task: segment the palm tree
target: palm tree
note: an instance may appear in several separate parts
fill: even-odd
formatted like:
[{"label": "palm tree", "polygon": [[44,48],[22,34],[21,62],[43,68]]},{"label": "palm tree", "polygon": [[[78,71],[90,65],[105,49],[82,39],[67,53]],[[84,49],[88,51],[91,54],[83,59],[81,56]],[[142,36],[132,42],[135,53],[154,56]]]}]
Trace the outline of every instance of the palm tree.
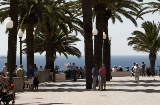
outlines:
[{"label": "palm tree", "polygon": [[8,12],[7,14],[3,13],[3,7],[1,11],[0,9],[0,18],[1,24],[9,15],[14,23],[13,28],[11,29],[9,29],[8,44],[8,58],[7,56],[8,61],[7,61],[9,66],[8,71],[9,69],[11,73],[9,74],[12,75],[13,71],[14,73],[16,62],[16,51],[17,39],[17,35],[18,19],[18,0],[10,0],[9,2],[3,1],[0,2],[0,6],[2,6],[4,3],[4,5],[8,5],[10,7],[7,7]]},{"label": "palm tree", "polygon": [[[61,55],[63,54],[67,59],[68,57],[68,55],[73,55],[78,57],[79,58],[81,57],[81,53],[79,49],[73,46],[77,44],[74,43],[80,41],[79,37],[78,39],[77,36],[78,35],[73,35],[69,34],[67,37],[65,34],[62,30],[63,29],[58,29],[54,35],[52,35],[52,46],[51,44],[52,48],[51,52],[52,54],[52,58],[56,58],[56,53],[59,53]],[[45,51],[46,51],[46,47],[45,42],[46,44],[45,36],[41,33],[39,33],[39,34],[35,36],[35,42],[34,46],[35,52],[36,54],[37,52],[41,54]],[[55,59],[51,59],[54,61],[55,61]]]},{"label": "palm tree", "polygon": [[82,0],[82,4],[83,20],[84,35],[85,51],[85,61],[86,77],[86,89],[92,89],[92,75],[93,59],[93,48],[92,33],[92,0]]},{"label": "palm tree", "polygon": [[112,19],[112,22],[115,23],[116,19],[120,21],[120,22],[124,22],[123,21],[121,17],[122,15],[127,18],[133,22],[135,26],[137,26],[136,17],[139,18],[141,18],[139,14],[138,16],[138,11],[140,10],[141,6],[135,2],[134,1],[126,0],[119,0],[121,1],[113,0],[93,0],[94,14],[95,17],[96,15],[96,26],[98,30],[98,35],[96,36],[95,43],[94,53],[95,55],[95,62],[99,67],[102,63],[102,52],[103,38],[102,33],[105,32],[107,36],[106,40],[104,42],[104,49],[103,49],[105,53],[103,57],[104,60],[103,60],[106,67],[108,71],[108,76],[107,80],[110,80],[110,55],[108,35],[108,20],[111,19]]},{"label": "palm tree", "polygon": [[144,30],[144,32],[139,31],[135,31],[131,34],[135,36],[131,37],[130,37],[126,40],[129,40],[128,44],[129,46],[133,46],[133,49],[137,51],[140,51],[149,53],[150,67],[151,70],[154,76],[155,72],[154,74],[155,67],[156,55],[157,53],[160,49],[160,23],[157,24],[153,22],[145,21],[147,22],[142,23],[142,26],[141,26]]},{"label": "palm tree", "polygon": [[[54,62],[56,58],[56,53],[59,53],[60,55],[63,54],[67,59],[68,57],[68,55],[74,55],[78,57],[78,58],[81,57],[81,53],[78,48],[74,47],[74,45],[77,45],[73,43],[80,41],[80,39],[75,36],[77,35],[70,35],[66,36],[64,32],[63,33],[62,29],[60,29],[56,31],[57,32],[53,34],[55,35],[52,35],[51,41],[52,40],[51,44],[52,42],[51,49],[51,62]],[[48,50],[47,49],[45,36],[41,33],[39,33],[39,34],[35,36],[35,42],[34,47],[36,54],[38,51],[41,55],[44,51]],[[54,67],[54,63],[52,63],[52,67]]]},{"label": "palm tree", "polygon": [[[41,27],[42,26],[46,29],[45,19],[44,16],[46,16],[46,18],[51,11],[51,9],[50,11],[51,5],[48,5],[49,1],[45,1],[41,0],[38,1],[34,0],[36,1],[30,0],[24,0],[21,5],[20,7],[21,11],[20,16],[21,17],[19,21],[20,23],[20,27],[24,27],[26,30],[26,34],[28,35],[26,35],[27,53],[27,68],[30,64],[33,65],[34,63],[34,47],[33,49],[34,41],[34,37],[33,33],[34,29],[34,26],[37,25],[37,27]],[[50,18],[51,17],[48,17],[48,21]]]},{"label": "palm tree", "polygon": [[[34,63],[34,53],[33,49],[34,37],[33,35],[34,27],[35,24],[42,25],[43,25],[43,18],[40,18],[44,15],[48,13],[50,8],[49,7],[47,3],[48,3],[47,1],[39,0],[40,1],[34,0],[20,0],[18,4],[18,8],[16,7],[18,9],[19,21],[19,28],[22,27],[20,28],[26,29],[26,34],[27,50],[27,69],[29,64],[33,65]],[[2,14],[0,18],[1,22],[4,21],[4,20],[9,13],[9,7],[8,7],[4,5],[8,5],[8,1],[6,1],[1,3],[2,8],[1,9],[0,14]],[[17,33],[16,35],[16,40],[17,38]]]},{"label": "palm tree", "polygon": [[[61,0],[57,3],[53,3],[52,10],[52,11],[49,16],[49,17],[46,16],[44,17],[46,21],[45,22],[46,29],[42,25],[42,30],[46,37],[45,36],[46,40],[46,66],[48,70],[51,66],[52,64],[53,59],[51,59],[51,51],[52,46],[51,42],[52,42],[51,38],[54,32],[55,34],[57,29],[57,28],[61,28],[65,34],[66,35],[68,35],[68,30],[70,30],[72,32],[82,32],[81,26],[82,28],[82,22],[81,20],[77,18],[77,17],[82,14],[76,12],[80,9],[76,10],[74,10],[74,11],[70,9],[74,9],[73,4],[73,2],[75,7],[76,6],[79,4],[74,4],[78,2],[74,1],[72,1],[64,3],[63,4],[63,0]],[[69,28],[69,29],[67,28],[68,26]],[[50,17],[50,21],[49,19]]]}]

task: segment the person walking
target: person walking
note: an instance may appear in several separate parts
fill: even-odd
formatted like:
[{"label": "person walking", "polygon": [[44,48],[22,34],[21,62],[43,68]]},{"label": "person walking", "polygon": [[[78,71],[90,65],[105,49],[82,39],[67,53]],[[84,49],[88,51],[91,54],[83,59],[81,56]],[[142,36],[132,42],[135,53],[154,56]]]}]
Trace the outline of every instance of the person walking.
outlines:
[{"label": "person walking", "polygon": [[93,77],[92,88],[93,90],[97,90],[96,89],[97,78],[98,76],[97,66],[96,63],[92,69],[92,79]]},{"label": "person walking", "polygon": [[133,69],[135,74],[135,80],[138,85],[139,83],[139,78],[140,66],[139,68],[138,63],[136,63]]},{"label": "person walking", "polygon": [[106,69],[104,64],[102,64],[102,67],[99,71],[99,73],[101,77],[101,89],[99,90],[105,90],[106,86],[105,82],[106,84]]},{"label": "person walking", "polygon": [[144,62],[142,62],[141,67],[141,71],[142,75],[141,73],[142,77],[145,76],[145,72],[146,66]]}]

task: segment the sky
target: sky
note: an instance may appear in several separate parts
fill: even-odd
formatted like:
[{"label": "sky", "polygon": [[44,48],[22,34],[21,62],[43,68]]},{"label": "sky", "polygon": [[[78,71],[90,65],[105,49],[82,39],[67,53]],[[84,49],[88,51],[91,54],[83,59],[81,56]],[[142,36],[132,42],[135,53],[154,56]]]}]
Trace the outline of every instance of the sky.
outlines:
[{"label": "sky", "polygon": [[[129,44],[128,43],[127,38],[130,37],[132,32],[136,30],[143,31],[142,27],[141,29],[141,24],[145,21],[154,21],[156,23],[160,22],[160,12],[157,12],[153,14],[147,14],[143,16],[144,20],[139,19],[137,20],[138,26],[139,27],[135,27],[133,23],[129,20],[124,17],[121,19],[123,19],[123,23],[121,23],[118,21],[117,20],[115,24],[113,24],[110,19],[109,21],[109,25],[108,27],[109,31],[109,35],[112,36],[111,45],[111,55],[148,55],[148,53],[134,51],[132,47],[127,45]],[[4,23],[0,24],[0,55],[7,55],[8,43],[8,36],[5,32],[6,28],[5,24],[7,23],[3,22]],[[80,35],[77,36],[82,40],[79,42],[75,44],[77,44],[76,47],[79,48],[83,56],[84,54],[84,38]],[[19,39],[17,36],[17,55],[18,55],[20,51]],[[25,39],[26,35],[24,33],[22,40]],[[151,0],[154,1],[158,1],[156,0]],[[160,53],[159,51],[158,56]],[[95,26],[94,23],[93,25]]]}]

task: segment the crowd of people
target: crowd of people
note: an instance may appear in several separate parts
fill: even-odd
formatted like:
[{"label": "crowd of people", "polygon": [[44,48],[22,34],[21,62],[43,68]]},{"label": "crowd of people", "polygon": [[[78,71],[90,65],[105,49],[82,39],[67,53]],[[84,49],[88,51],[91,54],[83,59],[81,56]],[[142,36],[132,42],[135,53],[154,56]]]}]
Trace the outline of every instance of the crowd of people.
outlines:
[{"label": "crowd of people", "polygon": [[[130,74],[131,78],[133,75],[135,78],[136,83],[138,84],[139,82],[139,76],[143,76],[141,77],[148,76],[149,77],[153,75],[153,73],[151,71],[150,67],[147,67],[145,63],[143,61],[139,66],[138,63],[133,63],[133,65],[131,69],[131,76]],[[112,72],[124,71],[123,70],[121,66],[120,65],[118,69],[116,65],[114,65],[113,69],[112,67]],[[126,71],[129,71],[129,67],[126,67]]]},{"label": "crowd of people", "polygon": [[[25,83],[30,86],[26,86],[30,88],[28,89],[32,91],[34,90],[38,90],[39,79],[39,75],[38,71],[41,70],[44,70],[41,65],[39,70],[38,69],[36,66],[36,64],[33,65],[35,66],[29,65],[29,68],[28,73],[23,69],[23,65],[21,63],[20,67],[18,67],[18,69],[16,64],[15,69],[12,75],[12,77],[22,77],[23,79],[23,84],[24,82],[23,90],[25,87]],[[1,76],[5,77],[9,77],[10,74],[9,73],[7,69],[8,66],[6,62],[5,65],[2,67]],[[25,75],[27,78],[26,82],[25,80]]]},{"label": "crowd of people", "polygon": [[73,79],[73,81],[77,81],[77,79],[81,79],[85,78],[85,66],[84,68],[76,66],[75,63],[71,63],[73,64],[67,68],[69,68],[66,72],[65,70],[66,78],[71,79]]}]

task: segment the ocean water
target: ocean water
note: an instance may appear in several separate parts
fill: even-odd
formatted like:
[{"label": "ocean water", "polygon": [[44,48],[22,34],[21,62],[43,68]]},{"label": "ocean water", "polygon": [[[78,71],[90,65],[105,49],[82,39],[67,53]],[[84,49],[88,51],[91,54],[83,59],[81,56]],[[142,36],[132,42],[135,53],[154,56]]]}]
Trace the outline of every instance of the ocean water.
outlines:
[{"label": "ocean water", "polygon": [[[112,56],[111,57],[111,66],[112,68],[115,64],[117,67],[120,66],[124,69],[122,70],[126,70],[125,66],[131,67],[129,68],[130,70],[134,62],[138,63],[140,66],[141,62],[145,62],[146,66],[148,67],[150,64],[149,57],[147,55],[139,56],[141,55],[136,56],[120,55],[114,55]],[[55,61],[55,65],[59,66],[60,68],[60,70],[66,70],[68,69],[63,66],[67,63],[74,63],[79,67],[84,67],[85,63],[85,59],[84,56],[80,58],[80,59],[75,56],[69,56],[69,58],[67,59],[63,56],[58,56],[56,60]],[[35,63],[39,69],[40,66],[43,66],[44,69],[45,63],[45,55],[35,55]],[[0,70],[1,72],[2,68],[7,60],[6,55],[5,57],[0,56]],[[157,70],[160,69],[156,66],[160,66],[160,56],[157,56],[157,59],[155,63],[155,69]],[[22,59],[24,69],[28,68],[26,66],[26,56],[23,56]],[[18,55],[17,58],[16,63],[19,68],[19,59],[20,59]]]}]

